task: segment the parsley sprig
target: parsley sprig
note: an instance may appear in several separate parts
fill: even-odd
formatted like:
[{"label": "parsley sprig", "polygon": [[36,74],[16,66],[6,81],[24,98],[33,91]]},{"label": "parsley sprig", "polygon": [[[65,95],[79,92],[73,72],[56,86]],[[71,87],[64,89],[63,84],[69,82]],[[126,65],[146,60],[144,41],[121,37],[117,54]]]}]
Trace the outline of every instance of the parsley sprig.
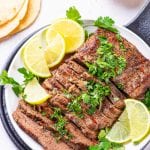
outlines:
[{"label": "parsley sprig", "polygon": [[24,81],[22,81],[26,84],[25,85],[35,77],[35,75],[23,67],[21,68],[20,69],[19,67],[18,72],[22,74],[24,78]]},{"label": "parsley sprig", "polygon": [[68,19],[71,19],[77,22],[81,25],[83,24],[83,21],[81,20],[81,16],[79,12],[75,7],[76,6],[74,6],[70,7],[66,12],[66,15]]},{"label": "parsley sprig", "polygon": [[60,138],[66,135],[69,139],[70,137],[70,135],[66,129],[65,126],[67,123],[67,122],[62,115],[61,112],[60,108],[54,108],[54,112],[50,117],[51,119],[55,119],[56,120],[55,127],[58,132],[60,137],[58,138]]},{"label": "parsley sprig", "polygon": [[94,23],[94,25],[100,28],[102,28],[106,29],[115,33],[118,33],[118,31],[116,27],[113,25],[115,24],[114,20],[113,20],[109,17],[108,16],[104,17],[100,17],[102,16],[98,17],[98,18]]},{"label": "parsley sprig", "polygon": [[119,144],[111,142],[107,139],[106,140],[106,136],[109,130],[107,128],[102,130],[101,130],[98,136],[99,141],[100,143],[96,145],[92,146],[89,147],[89,150],[125,150],[125,146],[124,148],[123,144]]},{"label": "parsley sprig", "polygon": [[98,47],[97,52],[98,56],[96,61],[94,62],[96,63],[89,63],[87,62],[86,64],[90,73],[97,76],[100,80],[107,82],[109,82],[109,80],[117,75],[121,74],[124,69],[126,66],[126,61],[123,57],[119,56],[116,56],[113,51],[113,45],[107,41],[108,40],[104,37],[99,37],[100,43],[101,43],[99,49]]},{"label": "parsley sprig", "polygon": [[33,74],[24,68],[19,68],[18,71],[20,73],[24,76],[24,79],[23,84],[21,84],[18,82],[13,78],[8,76],[8,74],[6,70],[2,71],[2,73],[0,75],[0,85],[11,85],[12,87],[12,89],[17,96],[19,97],[19,96],[23,98],[25,98],[24,91],[25,85],[35,77]]}]

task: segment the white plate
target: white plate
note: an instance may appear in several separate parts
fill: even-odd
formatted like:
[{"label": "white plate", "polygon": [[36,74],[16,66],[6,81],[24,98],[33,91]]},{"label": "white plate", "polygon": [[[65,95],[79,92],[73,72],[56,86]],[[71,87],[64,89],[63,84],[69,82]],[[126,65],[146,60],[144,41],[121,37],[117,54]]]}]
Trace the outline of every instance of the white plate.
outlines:
[{"label": "white plate", "polygon": [[[18,134],[25,143],[32,149],[36,150],[40,150],[43,148],[29,136],[18,126],[12,117],[12,113],[16,110],[18,103],[18,99],[12,90],[9,86],[6,86],[5,88],[5,92],[6,108],[8,112],[8,115],[10,119],[13,126]],[[149,59],[150,59],[150,47],[140,38],[132,32],[125,28],[126,27],[117,26],[118,29],[123,37],[124,37],[138,48],[138,49],[143,55]],[[12,61],[8,70],[9,77],[10,76],[14,78],[18,81],[21,82],[23,79],[21,75],[17,72],[17,69],[23,66],[23,64],[20,55],[20,49],[16,54]],[[150,140],[150,136],[148,136],[144,141],[137,145],[136,146],[130,143],[126,145],[126,149],[129,150],[139,150]],[[96,28],[91,27],[87,27],[88,31],[92,31]],[[45,28],[41,30],[34,35],[35,36],[45,29],[46,27]],[[33,37],[34,36],[32,36],[29,40]]]}]

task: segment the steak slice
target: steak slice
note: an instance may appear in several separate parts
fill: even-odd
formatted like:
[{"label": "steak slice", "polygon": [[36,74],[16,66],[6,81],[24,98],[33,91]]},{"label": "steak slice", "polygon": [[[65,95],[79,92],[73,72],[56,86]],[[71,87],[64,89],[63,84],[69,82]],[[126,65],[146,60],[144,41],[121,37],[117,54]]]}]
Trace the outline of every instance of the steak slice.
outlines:
[{"label": "steak slice", "polygon": [[52,77],[47,79],[42,83],[43,88],[45,88],[48,92],[50,95],[54,95],[61,92],[62,91],[64,91],[64,87],[54,78],[56,77]]},{"label": "steak slice", "polygon": [[65,113],[66,118],[70,121],[74,123],[79,129],[80,127],[80,129],[85,136],[91,139],[96,139],[97,137],[97,133],[96,132],[91,130],[88,128],[83,120],[83,119],[80,118],[73,113],[67,112],[69,113]]},{"label": "steak slice", "polygon": [[14,119],[21,128],[34,139],[40,144],[42,145],[45,150],[69,150],[73,149],[68,146],[68,145],[61,141],[57,142],[56,141],[54,137],[53,137],[51,132],[45,129],[41,126],[39,125],[31,119],[28,117],[18,109],[13,113],[13,117]]},{"label": "steak slice", "polygon": [[86,68],[83,67],[74,61],[70,60],[68,61],[67,62],[68,67],[72,69],[72,70],[78,74],[78,76],[77,77],[86,81],[88,81],[92,80],[96,82],[98,82],[102,84],[97,78],[88,73]]},{"label": "steak slice", "polygon": [[76,72],[76,73],[81,75],[82,73],[86,71],[86,69],[74,61],[70,60],[66,60],[67,65],[68,63],[68,67],[69,67]]},{"label": "steak slice", "polygon": [[115,121],[117,117],[118,118],[119,117],[122,112],[122,111],[116,108],[114,104],[113,104],[107,99],[106,98],[103,102],[101,109],[101,110],[105,116],[109,117],[110,118],[114,120],[112,121]]},{"label": "steak slice", "polygon": [[129,95],[129,96],[133,98],[137,98],[139,97],[146,92],[146,91],[150,86],[150,79],[149,81],[150,75],[150,61],[146,61],[138,65],[131,69],[131,68],[125,70],[122,75],[119,76],[114,79],[114,82],[117,84],[122,84],[123,86],[123,91]]},{"label": "steak slice", "polygon": [[[37,123],[42,126],[46,129],[52,131],[56,133],[57,132],[54,125],[54,122],[49,119],[48,119],[50,116],[47,118],[46,116],[42,116],[41,113],[37,112],[38,111],[33,110],[32,106],[31,106],[22,100],[19,103],[19,108],[22,113],[26,114],[26,116],[31,118],[32,120],[36,120]],[[78,128],[71,123],[68,122],[65,127],[66,127],[66,128],[72,136],[72,137],[68,142],[68,138],[64,136],[62,140],[66,143],[66,141],[68,145],[69,143],[69,145],[75,147],[75,144],[78,144],[80,147],[80,149],[94,144],[96,143],[92,141],[84,136]],[[71,145],[70,144],[71,141]],[[74,146],[73,145],[74,143]]]},{"label": "steak slice", "polygon": [[[74,94],[75,95],[79,95],[81,92],[79,88],[74,84],[72,83],[68,80],[68,76],[66,76],[66,75],[62,70],[58,68],[54,73],[55,78],[60,84],[61,82],[61,84],[64,88],[65,89],[70,93]],[[63,67],[63,66],[64,65],[60,66]]]},{"label": "steak slice", "polygon": [[100,43],[98,38],[96,37],[98,36],[92,35],[78,50],[78,52],[73,55],[69,60],[74,60],[80,64],[85,65],[85,62],[94,62],[96,60],[97,56],[96,51],[99,46],[99,42]]},{"label": "steak slice", "polygon": [[78,77],[78,74],[68,67],[70,66],[68,65],[64,63],[64,64],[59,67],[59,71],[65,76],[69,79],[67,80],[71,82],[71,83],[76,85],[80,90],[85,91],[86,91],[86,87],[85,84],[86,86],[86,81],[83,81],[80,77],[79,75]]},{"label": "steak slice", "polygon": [[98,129],[101,129],[112,126],[113,122],[114,122],[113,119],[109,118],[103,114],[103,113],[98,110],[92,115],[95,121],[98,125]]}]

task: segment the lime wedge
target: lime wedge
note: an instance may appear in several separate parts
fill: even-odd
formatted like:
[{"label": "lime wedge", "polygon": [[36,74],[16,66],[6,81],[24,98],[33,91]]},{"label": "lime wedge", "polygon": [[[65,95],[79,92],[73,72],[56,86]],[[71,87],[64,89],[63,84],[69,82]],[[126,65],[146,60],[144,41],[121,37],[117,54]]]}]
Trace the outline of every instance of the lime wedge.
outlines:
[{"label": "lime wedge", "polygon": [[72,20],[68,19],[59,19],[55,21],[51,26],[51,28],[58,32],[64,37],[66,45],[66,53],[71,53],[73,52],[83,44],[85,39],[85,35],[83,27],[76,22]]},{"label": "lime wedge", "polygon": [[124,111],[117,121],[113,126],[106,137],[109,140],[116,143],[122,143],[132,140],[132,142],[138,142],[144,138],[148,133],[150,128],[150,115],[148,110],[145,105],[141,102],[137,100],[131,99],[126,99],[125,101],[126,107]]},{"label": "lime wedge", "polygon": [[125,99],[126,109],[128,113],[129,121],[131,130],[130,137],[133,142],[137,142],[141,140],[146,136],[149,131],[150,125],[150,115],[148,110],[145,105],[141,102],[137,100],[131,99],[127,99],[126,101]]},{"label": "lime wedge", "polygon": [[49,28],[46,33],[46,39],[48,46],[45,51],[45,58],[49,68],[54,67],[56,65],[60,63],[63,58],[65,54],[65,42],[63,37],[59,33],[55,31],[50,28]]},{"label": "lime wedge", "polygon": [[24,93],[26,96],[25,100],[27,103],[34,104],[40,104],[46,101],[50,96],[39,83],[37,79],[35,78],[27,84],[25,88]]},{"label": "lime wedge", "polygon": [[31,72],[37,76],[45,78],[50,76],[51,75],[46,61],[45,58],[45,53],[41,46],[41,41],[39,37],[40,36],[37,36],[35,37],[30,41],[29,42],[24,48],[23,50],[22,57],[25,65]]},{"label": "lime wedge", "polygon": [[107,135],[106,137],[109,141],[117,143],[124,143],[130,140],[130,127],[128,117],[127,111],[125,110],[121,115],[118,120],[114,125]]}]

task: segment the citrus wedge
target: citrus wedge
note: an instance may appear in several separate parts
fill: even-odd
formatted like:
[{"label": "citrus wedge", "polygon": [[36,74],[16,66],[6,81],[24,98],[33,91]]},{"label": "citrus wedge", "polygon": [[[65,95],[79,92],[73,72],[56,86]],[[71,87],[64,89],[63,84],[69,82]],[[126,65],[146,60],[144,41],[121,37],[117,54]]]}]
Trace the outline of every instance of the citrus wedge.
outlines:
[{"label": "citrus wedge", "polygon": [[41,38],[38,37],[40,36],[37,36],[35,37],[30,41],[29,42],[24,48],[23,50],[22,57],[25,65],[31,72],[37,76],[45,78],[50,76],[51,75],[46,61],[45,59],[45,55],[44,51],[41,46]]},{"label": "citrus wedge", "polygon": [[68,19],[58,19],[58,20],[54,22],[51,26],[51,28],[58,32],[64,37],[66,45],[66,53],[71,53],[75,51],[76,49],[82,45],[85,39],[85,35],[84,30],[81,25],[80,25],[76,22],[72,20]]},{"label": "citrus wedge", "polygon": [[25,101],[28,103],[36,105],[34,104],[40,104],[46,101],[50,96],[42,87],[39,83],[37,79],[35,78],[27,84],[25,88],[24,93],[26,96]]},{"label": "citrus wedge", "polygon": [[65,54],[65,43],[64,39],[59,33],[55,31],[50,28],[49,28],[46,33],[46,39],[48,47],[46,48],[45,53],[45,58],[49,68],[53,67],[58,64],[60,63],[63,58]]},{"label": "citrus wedge", "polygon": [[137,142],[141,140],[142,138],[146,136],[149,130],[150,126],[150,115],[148,110],[145,105],[141,102],[137,100],[131,99],[127,99],[126,101],[125,99],[126,109],[128,113],[128,116],[131,130],[130,137],[132,141],[133,142]]},{"label": "citrus wedge", "polygon": [[113,126],[111,130],[109,132],[106,137],[109,141],[117,143],[124,143],[130,140],[130,127],[128,117],[128,115],[126,109],[121,115],[118,120]]}]

